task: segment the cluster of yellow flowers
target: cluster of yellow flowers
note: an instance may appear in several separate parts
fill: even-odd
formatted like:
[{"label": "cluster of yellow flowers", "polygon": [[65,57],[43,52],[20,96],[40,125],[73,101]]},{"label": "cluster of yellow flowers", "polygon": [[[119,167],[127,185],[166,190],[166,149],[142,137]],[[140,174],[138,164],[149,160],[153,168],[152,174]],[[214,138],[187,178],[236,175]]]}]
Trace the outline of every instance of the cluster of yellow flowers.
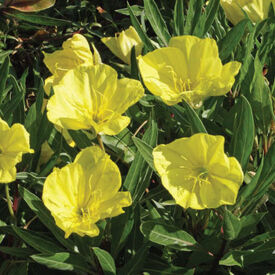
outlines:
[{"label": "cluster of yellow flowers", "polygon": [[[93,52],[84,36],[77,34],[63,43],[63,49],[50,54],[45,54],[44,62],[52,74],[45,82],[45,91],[49,96],[52,88],[54,93],[46,104],[48,118],[57,128],[65,131],[69,129],[92,131],[97,134],[117,135],[131,123],[129,117],[123,115],[128,108],[140,100],[144,94],[144,88],[139,81],[127,78],[118,79],[117,72],[111,67],[103,63],[96,48],[92,45]],[[210,38],[201,39],[194,36],[181,36],[172,38],[167,47],[157,49],[143,56],[141,55],[143,46],[142,42],[134,28],[130,28],[114,37],[103,38],[102,42],[119,58],[125,63],[130,64],[131,48],[135,46],[139,69],[145,86],[150,92],[159,97],[169,106],[176,104],[184,100],[196,108],[209,96],[225,95],[231,88],[242,64],[235,61],[223,65],[220,59],[216,41]],[[60,169],[55,168],[45,181],[42,198],[45,205],[51,212],[58,226],[65,231],[66,239],[72,232],[82,235],[96,236],[100,233],[96,223],[101,219],[116,216],[124,212],[122,208],[132,205],[131,196],[128,191],[120,192],[121,184],[121,175],[118,167],[99,146],[91,146],[81,151],[72,163]],[[228,157],[224,151],[224,137],[200,133],[187,138],[182,138],[165,145],[158,145],[153,151],[154,165],[161,178],[162,184],[170,193],[178,204],[185,208],[201,209],[208,208],[216,208],[222,205],[235,203],[239,188],[243,181],[243,173],[240,165],[234,157]],[[28,134],[22,125],[16,123],[10,128],[7,123],[0,119],[0,183],[6,183],[14,181],[16,177],[16,164],[20,162],[23,153],[31,153]],[[245,16],[244,10],[253,21],[259,21],[267,16],[267,5],[263,5],[263,1],[252,1],[222,0],[221,4],[230,21],[235,24]],[[274,4],[274,0],[265,2]]]},{"label": "cluster of yellow flowers", "polygon": [[[145,94],[140,81],[126,78],[119,79],[115,70],[111,67],[102,63],[97,51],[93,45],[94,54],[90,53],[89,44],[82,35],[76,34],[63,44],[63,49],[52,54],[45,54],[45,63],[53,75],[46,80],[45,91],[53,88],[54,94],[47,103],[48,119],[61,129],[90,130],[97,134],[116,135],[129,125],[130,119],[122,114]],[[102,38],[102,42],[123,61],[129,64],[131,49],[135,45],[140,71],[145,85],[149,91],[158,96],[168,105],[173,105],[185,99],[196,108],[206,97],[226,94],[231,88],[235,80],[234,77],[239,71],[241,63],[233,61],[223,66],[219,58],[217,44],[212,38],[202,39],[192,36],[175,37],[171,39],[168,47],[156,50],[144,56],[140,56],[143,45],[134,28],[130,28],[115,37]],[[73,163],[59,169],[55,169],[46,179],[43,191],[43,201],[50,210],[58,226],[64,230],[67,238],[72,232],[94,236],[99,233],[96,222],[101,219],[118,215],[123,212],[122,208],[131,204],[130,192],[117,192],[121,186],[121,179],[119,170],[106,153],[97,146],[92,146],[81,151]],[[159,145],[153,150],[154,163],[165,187],[182,207],[198,209],[215,208],[223,204],[234,204],[240,186],[243,180],[242,170],[236,158],[228,158],[224,152],[224,137],[205,134],[197,134],[191,137],[177,140],[167,145]]]}]

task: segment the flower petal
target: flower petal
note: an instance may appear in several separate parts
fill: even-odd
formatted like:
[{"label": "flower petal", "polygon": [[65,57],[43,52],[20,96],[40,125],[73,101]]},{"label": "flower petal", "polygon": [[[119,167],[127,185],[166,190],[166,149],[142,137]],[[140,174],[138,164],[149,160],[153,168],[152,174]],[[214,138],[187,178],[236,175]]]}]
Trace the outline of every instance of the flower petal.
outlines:
[{"label": "flower petal", "polygon": [[143,81],[148,90],[155,95],[160,96],[164,102],[168,105],[174,105],[182,100],[183,87],[181,86],[180,79],[182,75],[187,75],[187,68],[183,62],[184,58],[180,50],[176,48],[168,47],[166,48],[161,48],[149,53],[143,57],[139,56],[139,66]]}]

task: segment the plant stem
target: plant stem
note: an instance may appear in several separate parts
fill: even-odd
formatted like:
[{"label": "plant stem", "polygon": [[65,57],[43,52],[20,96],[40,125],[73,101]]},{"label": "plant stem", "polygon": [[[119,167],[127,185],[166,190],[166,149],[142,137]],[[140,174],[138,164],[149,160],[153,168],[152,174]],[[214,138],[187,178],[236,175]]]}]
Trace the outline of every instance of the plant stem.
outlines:
[{"label": "plant stem", "polygon": [[5,189],[6,197],[7,201],[8,209],[13,220],[16,220],[12,206],[11,197],[10,199],[9,190],[8,184],[5,184]]},{"label": "plant stem", "polygon": [[97,139],[100,147],[105,153],[105,150],[103,142],[101,137],[98,133],[97,135]]}]

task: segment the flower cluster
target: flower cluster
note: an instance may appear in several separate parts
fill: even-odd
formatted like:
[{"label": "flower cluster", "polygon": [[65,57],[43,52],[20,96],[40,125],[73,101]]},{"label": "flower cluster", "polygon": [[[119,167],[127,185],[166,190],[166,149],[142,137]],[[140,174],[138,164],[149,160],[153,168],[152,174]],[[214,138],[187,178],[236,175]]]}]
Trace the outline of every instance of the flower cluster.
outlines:
[{"label": "flower cluster", "polygon": [[[50,98],[47,104],[47,118],[60,129],[66,129],[91,131],[97,134],[116,135],[129,125],[130,119],[122,114],[132,105],[139,101],[144,94],[144,88],[139,81],[128,78],[118,79],[118,74],[113,68],[101,62],[100,56],[94,46],[91,53],[87,40],[78,33],[64,43],[62,50],[46,55],[44,61],[52,74],[46,81],[45,88],[47,94],[52,89],[54,94]],[[157,49],[141,57],[143,44],[134,28],[130,28],[115,37],[102,38],[102,42],[124,62],[130,64],[131,49],[135,46],[140,71],[144,84],[150,92],[159,97],[168,105],[173,105],[185,100],[194,107],[199,107],[207,97],[225,95],[232,87],[241,65],[235,61],[223,65],[219,57],[218,48],[214,39],[203,39],[188,35],[171,38],[168,47]],[[96,223],[102,219],[116,216],[123,213],[122,207],[131,205],[131,196],[129,192],[119,192],[121,185],[121,178],[119,168],[102,149],[96,146],[91,146],[81,151],[72,163],[60,169],[56,168],[46,179],[43,191],[43,201],[52,214],[58,226],[65,231],[65,237],[69,237],[72,232],[82,235],[96,236],[100,233]],[[215,208],[225,204],[234,204],[240,187],[243,181],[243,173],[240,165],[235,158],[226,156],[224,152],[224,137],[205,134],[197,134],[190,137],[176,140],[169,144],[157,146],[153,151],[154,164],[165,187],[181,207],[194,209]]]}]

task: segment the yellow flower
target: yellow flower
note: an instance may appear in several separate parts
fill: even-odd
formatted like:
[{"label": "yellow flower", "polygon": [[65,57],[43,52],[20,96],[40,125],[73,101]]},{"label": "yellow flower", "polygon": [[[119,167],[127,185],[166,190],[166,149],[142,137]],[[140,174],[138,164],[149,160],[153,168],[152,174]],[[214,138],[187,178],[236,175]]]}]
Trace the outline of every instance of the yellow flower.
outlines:
[{"label": "yellow flower", "polygon": [[54,94],[49,100],[47,107],[49,120],[62,128],[76,130],[91,130],[97,133],[103,133],[109,135],[116,135],[130,124],[130,118],[122,115],[128,108],[139,100],[144,95],[144,90],[140,82],[136,80],[125,78],[121,79],[117,79],[117,72],[110,66],[103,64],[92,66],[80,66],[73,70],[68,71],[61,80],[58,85],[54,86]]},{"label": "yellow flower", "polygon": [[29,142],[29,135],[25,129],[23,125],[16,123],[10,128],[6,122],[0,118],[0,183],[8,183],[14,181],[16,178],[16,167],[15,167],[17,163],[21,162],[22,158],[22,154],[27,153],[33,153],[33,149],[30,149]]},{"label": "yellow flower", "polygon": [[180,36],[171,38],[168,47],[157,49],[144,56],[139,56],[139,67],[144,82],[149,91],[158,96],[168,105],[173,105],[183,100],[183,99],[195,107],[200,105],[204,99],[210,96],[217,96],[226,94],[231,88],[235,81],[234,77],[239,71],[241,64],[235,61],[222,65],[221,61],[219,57],[218,48],[215,40],[209,38],[201,39],[194,36]]},{"label": "yellow flower", "polygon": [[234,25],[245,18],[245,12],[252,22],[256,23],[265,19],[268,17],[268,11],[271,3],[272,3],[274,8],[275,6],[275,0],[221,0],[221,5],[225,12],[226,16]]},{"label": "yellow flower", "polygon": [[50,90],[53,85],[57,85],[64,75],[68,70],[73,69],[82,64],[89,64],[93,65],[101,63],[101,59],[99,54],[93,43],[92,46],[94,54],[90,50],[89,44],[85,37],[80,34],[74,34],[73,37],[65,41],[62,46],[64,50],[58,50],[51,54],[44,53],[44,62],[50,71],[53,75],[46,79],[44,88],[46,93],[49,95],[50,94]]},{"label": "yellow flower", "polygon": [[184,208],[202,209],[207,208],[216,208],[227,203],[231,205],[235,203],[239,188],[243,181],[243,173],[239,162],[233,157],[228,158],[224,152],[224,138],[221,136],[215,136],[202,133],[198,133],[189,138],[184,138],[178,139],[167,145],[159,145],[153,150],[154,164],[161,177],[162,183],[174,198],[176,202]]},{"label": "yellow flower", "polygon": [[93,237],[99,235],[99,230],[95,222],[109,217],[113,217],[124,213],[122,207],[130,206],[132,202],[131,197],[129,192],[118,192],[121,186],[121,177],[119,169],[115,163],[97,146],[93,146],[83,149],[77,156],[74,162],[60,169],[56,168],[47,178],[44,184],[42,199],[47,208],[51,211],[56,223],[65,233],[65,238],[68,238],[71,233],[76,233],[81,236],[86,235]]},{"label": "yellow flower", "polygon": [[130,64],[131,60],[131,50],[134,45],[135,47],[136,56],[140,56],[143,46],[143,44],[140,38],[135,29],[131,25],[127,30],[123,31],[115,36],[116,37],[106,37],[101,39],[101,40],[113,53],[115,55],[124,62],[128,64]]}]

